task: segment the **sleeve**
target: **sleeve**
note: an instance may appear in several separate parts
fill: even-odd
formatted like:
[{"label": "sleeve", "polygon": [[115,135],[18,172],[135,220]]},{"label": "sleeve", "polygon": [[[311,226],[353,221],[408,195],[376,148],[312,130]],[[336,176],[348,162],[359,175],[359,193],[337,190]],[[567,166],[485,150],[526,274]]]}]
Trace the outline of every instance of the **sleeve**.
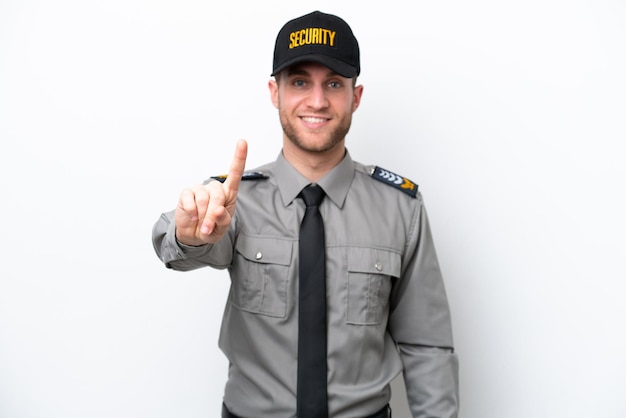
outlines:
[{"label": "sleeve", "polygon": [[152,231],[152,239],[154,250],[161,261],[169,268],[180,271],[187,271],[209,266],[214,268],[223,269],[228,267],[231,263],[233,253],[232,240],[232,236],[230,232],[225,235],[220,242],[197,247],[189,246],[180,243],[176,240],[175,233],[174,211],[170,211],[162,214],[154,225]]},{"label": "sleeve", "polygon": [[403,372],[409,406],[414,418],[454,418],[458,416],[459,401],[458,384],[458,359],[453,347],[451,316],[443,281],[426,212],[420,195],[415,212],[401,277],[396,282],[392,291],[389,330],[397,344],[404,368]]}]

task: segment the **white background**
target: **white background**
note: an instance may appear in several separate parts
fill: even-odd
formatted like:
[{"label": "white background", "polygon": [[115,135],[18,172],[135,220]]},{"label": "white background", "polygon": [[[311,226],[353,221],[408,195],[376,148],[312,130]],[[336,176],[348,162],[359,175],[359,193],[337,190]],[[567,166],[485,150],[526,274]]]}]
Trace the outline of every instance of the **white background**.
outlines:
[{"label": "white background", "polygon": [[[282,140],[278,120],[267,91],[275,35],[285,21],[316,9],[341,15],[350,23],[361,43],[364,95],[347,142],[354,159],[394,170],[419,183],[426,201],[448,289],[461,368],[462,418],[623,418],[626,383],[625,224],[626,9],[625,2],[560,0],[403,2],[317,1],[77,0],[0,0],[0,213],[2,217],[0,273],[0,418],[121,418],[218,417],[226,371],[225,360],[216,343],[229,280],[225,272],[205,270],[183,273],[166,270],[155,256],[150,239],[152,225],[161,213],[173,207],[181,189],[227,170],[237,138],[249,139],[249,168],[276,158]],[[407,418],[401,384],[394,385],[394,417]]]}]

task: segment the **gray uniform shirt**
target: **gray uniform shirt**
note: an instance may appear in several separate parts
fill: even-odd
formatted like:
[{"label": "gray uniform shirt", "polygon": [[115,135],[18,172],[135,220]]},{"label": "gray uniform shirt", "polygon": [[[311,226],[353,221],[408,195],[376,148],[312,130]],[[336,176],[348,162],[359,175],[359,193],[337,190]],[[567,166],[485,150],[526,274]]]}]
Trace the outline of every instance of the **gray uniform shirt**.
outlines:
[{"label": "gray uniform shirt", "polygon": [[[328,374],[329,413],[332,418],[350,418],[366,416],[382,408],[390,399],[390,382],[403,371],[411,411],[414,417],[456,418],[458,407],[458,364],[453,348],[450,312],[421,193],[413,197],[371,177],[369,167],[356,163],[347,152],[344,160],[318,183],[327,194],[320,208],[325,224],[327,270]],[[164,213],[153,227],[153,242],[157,254],[168,267],[182,271],[208,266],[229,270],[231,287],[223,318],[219,344],[229,361],[229,372],[223,401],[232,413],[245,417],[268,418],[295,417],[298,325],[298,238],[300,222],[304,214],[304,204],[297,194],[309,183],[280,155],[275,162],[259,168],[268,178],[241,182],[236,210],[229,232],[218,244],[190,248],[176,243],[173,212]]]}]

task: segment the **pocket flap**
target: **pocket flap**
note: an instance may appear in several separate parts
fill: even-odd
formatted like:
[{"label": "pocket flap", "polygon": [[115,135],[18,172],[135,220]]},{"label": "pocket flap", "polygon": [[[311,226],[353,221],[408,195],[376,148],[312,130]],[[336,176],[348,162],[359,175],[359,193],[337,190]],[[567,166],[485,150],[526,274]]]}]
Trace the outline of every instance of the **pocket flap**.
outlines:
[{"label": "pocket flap", "polygon": [[399,277],[401,270],[401,255],[392,251],[381,249],[361,247],[352,247],[348,249],[348,271],[362,273],[381,274],[393,277]]},{"label": "pocket flap", "polygon": [[253,262],[269,264],[290,265],[291,261],[293,244],[291,240],[287,240],[275,237],[270,237],[252,236],[241,234],[238,238],[236,245],[236,250],[245,258]]}]

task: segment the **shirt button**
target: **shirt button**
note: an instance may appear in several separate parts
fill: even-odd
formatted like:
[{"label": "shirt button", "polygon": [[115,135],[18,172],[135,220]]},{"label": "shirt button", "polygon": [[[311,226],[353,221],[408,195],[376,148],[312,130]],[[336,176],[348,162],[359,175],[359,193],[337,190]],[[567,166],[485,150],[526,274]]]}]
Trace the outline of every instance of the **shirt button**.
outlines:
[{"label": "shirt button", "polygon": [[374,268],[378,271],[382,271],[382,264],[380,262],[376,262]]},{"label": "shirt button", "polygon": [[263,256],[262,251],[261,253],[260,251],[255,254],[255,259],[258,260],[262,259]]}]

